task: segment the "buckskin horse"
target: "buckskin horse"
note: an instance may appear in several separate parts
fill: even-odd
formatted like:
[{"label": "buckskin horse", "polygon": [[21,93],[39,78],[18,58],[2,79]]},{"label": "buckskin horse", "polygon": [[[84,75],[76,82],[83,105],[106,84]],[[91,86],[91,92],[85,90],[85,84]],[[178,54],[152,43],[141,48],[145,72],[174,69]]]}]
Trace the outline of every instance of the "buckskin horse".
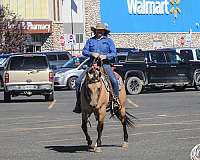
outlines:
[{"label": "buckskin horse", "polygon": [[[101,138],[104,124],[104,120],[106,115],[106,111],[110,110],[113,114],[116,117],[120,120],[123,127],[124,141],[122,145],[123,148],[128,148],[128,139],[127,126],[134,127],[134,123],[133,118],[136,118],[130,114],[125,110],[126,94],[125,87],[121,78],[120,76],[120,78],[121,88],[119,94],[119,102],[120,106],[117,111],[112,108],[113,107],[109,107],[111,103],[112,96],[110,92],[106,87],[105,78],[106,76],[104,71],[102,67],[96,67],[92,66],[86,71],[86,76],[81,88],[81,95],[80,95],[82,115],[82,125],[81,127],[85,135],[87,142],[89,151],[100,152],[102,152],[101,145]],[[90,136],[89,136],[87,127],[88,119],[93,112],[98,123],[97,126],[98,137],[94,146],[92,146],[92,141]]]}]

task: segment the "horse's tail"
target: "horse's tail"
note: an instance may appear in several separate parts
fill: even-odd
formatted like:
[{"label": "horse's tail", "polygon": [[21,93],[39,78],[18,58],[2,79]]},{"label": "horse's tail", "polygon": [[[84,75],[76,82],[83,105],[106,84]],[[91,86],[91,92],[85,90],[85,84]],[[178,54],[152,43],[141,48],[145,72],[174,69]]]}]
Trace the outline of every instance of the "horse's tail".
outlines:
[{"label": "horse's tail", "polygon": [[135,127],[135,121],[137,118],[128,112],[126,110],[126,115],[125,119],[127,126],[132,128]]},{"label": "horse's tail", "polygon": [[[125,121],[125,122],[127,126],[128,127],[132,128],[135,127],[135,122],[137,118],[128,112],[126,110]],[[109,108],[108,107],[107,112],[110,112],[111,115],[110,118],[116,118],[117,117],[121,122],[121,117],[122,119],[121,114],[119,108],[117,109],[111,110],[113,109]]]}]

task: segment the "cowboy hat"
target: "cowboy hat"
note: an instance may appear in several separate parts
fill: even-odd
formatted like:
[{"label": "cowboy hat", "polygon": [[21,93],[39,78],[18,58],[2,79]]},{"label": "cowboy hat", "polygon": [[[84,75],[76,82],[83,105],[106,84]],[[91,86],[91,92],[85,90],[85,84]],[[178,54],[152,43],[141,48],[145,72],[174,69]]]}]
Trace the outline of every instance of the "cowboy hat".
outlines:
[{"label": "cowboy hat", "polygon": [[91,30],[94,32],[96,32],[96,30],[105,30],[105,32],[109,33],[110,31],[106,25],[102,23],[98,23],[97,22],[96,27],[91,27]]}]

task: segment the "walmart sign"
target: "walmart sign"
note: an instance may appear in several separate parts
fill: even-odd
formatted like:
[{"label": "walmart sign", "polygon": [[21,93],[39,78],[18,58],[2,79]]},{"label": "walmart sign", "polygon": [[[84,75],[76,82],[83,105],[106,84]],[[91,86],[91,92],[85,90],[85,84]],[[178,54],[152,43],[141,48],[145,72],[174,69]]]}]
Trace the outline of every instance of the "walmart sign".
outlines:
[{"label": "walmart sign", "polygon": [[131,32],[129,33],[140,32],[188,32],[190,29],[194,32],[200,32],[199,23],[200,25],[200,11],[199,13],[200,5],[200,0],[142,0],[101,0],[101,15],[102,21],[108,24],[112,32],[119,33],[124,33]]},{"label": "walmart sign", "polygon": [[165,14],[169,14],[168,6],[169,4],[168,0],[162,1],[154,1],[138,0],[127,0],[127,2],[129,14],[140,14],[138,15],[144,14],[142,15],[148,14],[146,15],[151,14],[155,14],[160,15]]}]

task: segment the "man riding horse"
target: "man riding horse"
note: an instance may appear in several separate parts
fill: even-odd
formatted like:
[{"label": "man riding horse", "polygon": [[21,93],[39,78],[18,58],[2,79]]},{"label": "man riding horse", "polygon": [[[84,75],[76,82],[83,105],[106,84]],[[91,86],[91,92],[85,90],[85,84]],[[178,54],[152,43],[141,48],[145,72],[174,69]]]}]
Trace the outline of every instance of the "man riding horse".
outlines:
[{"label": "man riding horse", "polygon": [[[118,81],[114,73],[110,64],[112,62],[113,62],[116,56],[116,50],[115,45],[112,39],[107,36],[110,31],[105,24],[101,23],[97,23],[96,27],[91,27],[91,29],[94,33],[94,36],[87,40],[87,41],[83,49],[83,50],[82,54],[87,57],[90,57],[90,61],[92,64],[92,59],[96,59],[98,58],[102,61],[103,65],[102,66],[109,78],[111,82],[113,90],[113,94],[114,108],[118,108],[119,106],[119,88]],[[81,113],[80,100],[80,89],[83,78],[84,79],[86,71],[82,73],[76,81],[76,92],[77,100],[76,105],[73,111],[73,112],[77,113]]]}]

